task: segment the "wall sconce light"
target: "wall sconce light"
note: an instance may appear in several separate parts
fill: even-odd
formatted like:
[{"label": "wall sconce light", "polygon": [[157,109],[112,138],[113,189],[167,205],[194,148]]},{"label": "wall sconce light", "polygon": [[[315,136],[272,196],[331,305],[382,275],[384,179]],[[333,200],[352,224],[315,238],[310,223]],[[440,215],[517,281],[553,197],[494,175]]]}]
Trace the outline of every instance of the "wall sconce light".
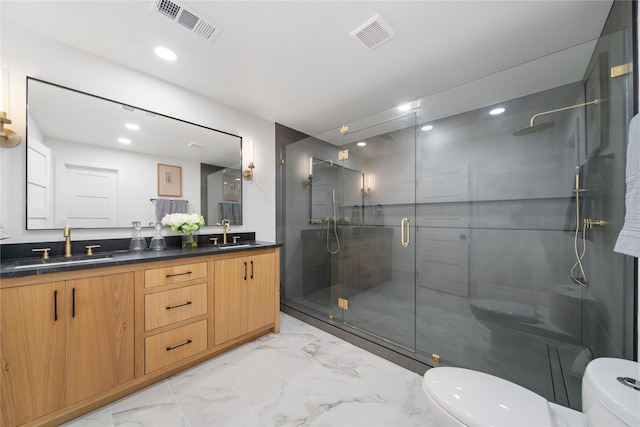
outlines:
[{"label": "wall sconce light", "polygon": [[253,170],[255,167],[253,160],[253,140],[249,138],[248,151],[248,155],[249,163],[246,170],[243,171],[243,177],[247,180],[252,180],[253,174]]},{"label": "wall sconce light", "polygon": [[7,118],[7,114],[4,110],[4,106],[9,106],[9,85],[8,76],[4,67],[1,67],[0,72],[0,145],[3,147],[13,147],[18,145],[21,141],[20,136],[10,129],[4,129],[4,124],[12,124],[11,120]]},{"label": "wall sconce light", "polygon": [[13,147],[18,145],[21,141],[20,136],[13,131],[9,129],[5,129],[4,126],[6,124],[11,124],[12,122],[10,119],[6,118],[6,112],[0,110],[0,145],[3,147]]},{"label": "wall sconce light", "polygon": [[308,169],[309,174],[307,179],[303,181],[303,187],[306,188],[310,187],[312,185],[313,175],[313,157],[310,157],[309,160],[309,171]]},{"label": "wall sconce light", "polygon": [[367,185],[365,189],[365,174],[363,174],[362,177],[362,182],[361,189],[363,193],[364,197],[369,197],[371,192],[371,175],[367,175]]}]

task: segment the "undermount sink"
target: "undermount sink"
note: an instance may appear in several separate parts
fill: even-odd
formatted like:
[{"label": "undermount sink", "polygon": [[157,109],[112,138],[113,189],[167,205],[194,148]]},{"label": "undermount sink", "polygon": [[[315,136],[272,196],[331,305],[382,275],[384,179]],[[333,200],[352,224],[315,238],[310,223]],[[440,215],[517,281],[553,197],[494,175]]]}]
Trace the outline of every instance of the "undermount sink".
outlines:
[{"label": "undermount sink", "polygon": [[37,268],[54,266],[101,262],[110,260],[113,256],[110,254],[95,254],[93,255],[81,255],[69,257],[60,257],[45,259],[41,258],[35,259],[27,259],[15,261],[12,267],[16,269]]},{"label": "undermount sink", "polygon": [[244,247],[255,246],[255,242],[240,242],[236,243],[230,243],[217,245],[219,249],[225,249],[240,248]]}]

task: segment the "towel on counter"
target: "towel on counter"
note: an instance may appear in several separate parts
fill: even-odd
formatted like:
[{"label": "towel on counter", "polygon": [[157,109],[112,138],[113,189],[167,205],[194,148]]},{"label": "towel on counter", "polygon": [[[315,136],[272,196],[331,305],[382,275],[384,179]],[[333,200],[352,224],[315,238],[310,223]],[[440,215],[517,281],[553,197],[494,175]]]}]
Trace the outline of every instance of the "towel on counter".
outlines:
[{"label": "towel on counter", "polygon": [[627,148],[626,171],[626,184],[625,207],[626,211],[623,226],[613,251],[636,257],[640,257],[640,115],[635,115],[631,121],[629,127],[629,139]]},{"label": "towel on counter", "polygon": [[184,200],[160,199],[155,199],[155,210],[157,222],[161,222],[162,218],[167,214],[174,213],[188,213],[188,201]]}]

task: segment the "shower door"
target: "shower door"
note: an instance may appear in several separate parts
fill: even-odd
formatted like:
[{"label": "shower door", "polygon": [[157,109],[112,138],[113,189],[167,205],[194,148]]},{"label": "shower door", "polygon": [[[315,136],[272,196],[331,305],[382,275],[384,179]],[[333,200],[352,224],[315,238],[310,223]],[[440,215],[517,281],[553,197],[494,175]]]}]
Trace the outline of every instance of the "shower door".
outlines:
[{"label": "shower door", "polygon": [[[349,224],[342,228],[342,248],[339,256],[341,268],[339,281],[343,299],[348,302],[342,308],[343,322],[350,327],[399,350],[414,353],[415,346],[415,115],[411,112],[405,116],[367,127],[348,132],[343,135],[342,153],[345,176],[343,192],[345,216],[349,216]],[[357,181],[347,174],[346,164],[352,169],[362,171]]]}]

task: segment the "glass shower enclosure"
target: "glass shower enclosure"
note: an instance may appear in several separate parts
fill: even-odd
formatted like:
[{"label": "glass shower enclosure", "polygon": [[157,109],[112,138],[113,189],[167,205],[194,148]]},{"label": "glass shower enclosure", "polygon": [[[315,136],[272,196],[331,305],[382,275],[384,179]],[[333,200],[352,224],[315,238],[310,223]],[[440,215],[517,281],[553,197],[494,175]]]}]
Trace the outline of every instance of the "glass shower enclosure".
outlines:
[{"label": "glass shower enclosure", "polygon": [[[587,362],[597,356],[632,358],[633,266],[631,259],[612,251],[624,217],[624,172],[628,123],[632,115],[632,73],[611,77],[611,67],[631,63],[629,29],[609,33],[585,47],[594,52],[582,79],[514,97],[501,97],[481,91],[489,82],[515,75],[517,68],[414,102],[407,111],[390,110],[318,136],[302,138],[283,147],[280,156],[284,162],[281,178],[283,265],[282,305],[292,313],[302,313],[428,366],[460,366],[491,373],[527,387],[550,400],[579,409],[581,379]],[[477,100],[470,109],[469,97]]]}]

